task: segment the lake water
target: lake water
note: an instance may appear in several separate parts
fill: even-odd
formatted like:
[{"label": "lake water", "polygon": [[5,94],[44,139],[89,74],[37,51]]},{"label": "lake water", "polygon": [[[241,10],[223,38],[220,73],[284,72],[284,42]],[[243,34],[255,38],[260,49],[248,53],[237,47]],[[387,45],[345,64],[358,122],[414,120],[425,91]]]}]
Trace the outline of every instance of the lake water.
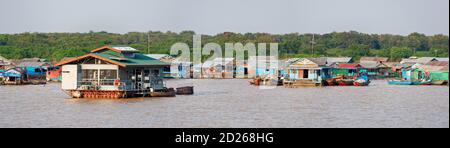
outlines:
[{"label": "lake water", "polygon": [[196,127],[223,127],[244,128],[255,127],[260,128],[283,127],[444,127],[449,128],[449,86],[388,86],[386,81],[373,81],[370,87],[339,87],[279,88],[267,90],[263,90],[248,85],[247,80],[239,80],[168,80],[168,86],[181,86],[187,84],[195,85],[195,95],[189,96],[179,96],[172,98],[143,98],[120,100],[102,100],[70,99],[60,88],[59,84],[50,84],[43,86],[0,86],[0,127]]}]

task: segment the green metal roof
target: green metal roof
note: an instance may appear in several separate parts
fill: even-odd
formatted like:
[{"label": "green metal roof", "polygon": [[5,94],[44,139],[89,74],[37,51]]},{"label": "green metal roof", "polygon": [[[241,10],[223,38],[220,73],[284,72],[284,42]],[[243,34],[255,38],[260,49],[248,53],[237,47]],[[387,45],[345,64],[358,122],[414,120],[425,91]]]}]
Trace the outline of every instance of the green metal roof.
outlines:
[{"label": "green metal roof", "polygon": [[103,58],[111,60],[124,65],[127,66],[167,66],[171,64],[164,62],[151,58],[139,53],[133,53],[134,55],[134,57],[132,57],[124,56],[124,54],[116,52],[110,50],[106,50],[101,52],[95,53],[91,53],[97,56],[103,57]]}]

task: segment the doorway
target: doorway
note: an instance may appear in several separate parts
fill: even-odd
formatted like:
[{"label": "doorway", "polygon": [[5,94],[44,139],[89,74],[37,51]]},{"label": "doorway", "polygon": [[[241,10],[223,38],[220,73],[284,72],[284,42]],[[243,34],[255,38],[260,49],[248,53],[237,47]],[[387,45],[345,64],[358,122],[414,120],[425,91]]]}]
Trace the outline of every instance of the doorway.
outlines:
[{"label": "doorway", "polygon": [[309,70],[303,70],[303,78],[305,79],[309,78]]}]

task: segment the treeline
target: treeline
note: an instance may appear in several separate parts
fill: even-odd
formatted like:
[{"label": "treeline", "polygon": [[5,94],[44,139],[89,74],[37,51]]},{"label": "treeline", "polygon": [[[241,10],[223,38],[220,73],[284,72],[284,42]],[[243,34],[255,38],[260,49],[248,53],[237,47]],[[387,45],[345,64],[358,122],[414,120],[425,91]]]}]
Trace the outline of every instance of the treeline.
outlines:
[{"label": "treeline", "polygon": [[[279,43],[279,53],[281,58],[298,57],[323,56],[349,56],[357,58],[364,56],[377,56],[390,57],[395,60],[412,56],[429,56],[448,57],[449,45],[449,38],[445,35],[438,35],[428,36],[418,33],[413,33],[407,36],[384,34],[380,35],[376,34],[366,34],[353,31],[349,32],[335,32],[321,35],[315,34],[314,55],[311,46],[312,34],[300,34],[296,33],[288,34],[248,33],[244,34],[227,32],[212,36],[208,35],[202,35],[202,44],[213,42],[224,46],[225,43]],[[192,31],[184,31],[180,33],[168,32],[132,32],[125,34],[118,34],[103,32],[91,32],[87,33],[32,33],[10,34],[0,34],[0,55],[10,59],[16,59],[38,57],[48,59],[52,61],[57,61],[64,57],[70,57],[79,56],[89,52],[92,49],[105,45],[128,45],[140,50],[143,53],[168,53],[173,44],[179,42],[187,43],[192,47],[192,36],[196,33]]]}]

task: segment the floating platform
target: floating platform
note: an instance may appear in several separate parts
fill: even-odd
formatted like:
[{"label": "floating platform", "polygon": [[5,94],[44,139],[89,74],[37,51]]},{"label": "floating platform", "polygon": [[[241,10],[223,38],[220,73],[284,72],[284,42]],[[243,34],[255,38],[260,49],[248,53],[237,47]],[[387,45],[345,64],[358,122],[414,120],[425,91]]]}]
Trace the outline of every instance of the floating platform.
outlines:
[{"label": "floating platform", "polygon": [[126,98],[147,97],[175,97],[177,94],[182,95],[191,95],[195,92],[193,92],[193,87],[181,87],[183,88],[178,88],[180,89],[179,93],[173,88],[168,88],[161,90],[151,92],[150,90],[142,91],[135,91],[113,90],[68,90],[68,95],[72,97],[73,98],[82,99],[80,98],[93,99],[121,99]]},{"label": "floating platform", "polygon": [[79,98],[98,99],[115,99],[126,98],[130,96],[132,96],[131,94],[133,93],[124,91],[117,90],[113,91],[103,90],[69,90],[69,96],[71,96],[73,98]]},{"label": "floating platform", "polygon": [[283,85],[286,87],[290,88],[305,87],[312,87],[323,86],[321,82],[317,82],[310,80],[297,80],[295,81],[285,81]]},{"label": "floating platform", "polygon": [[192,86],[186,86],[184,87],[180,87],[176,89],[176,94],[179,95],[193,95],[194,93],[194,87]]}]

